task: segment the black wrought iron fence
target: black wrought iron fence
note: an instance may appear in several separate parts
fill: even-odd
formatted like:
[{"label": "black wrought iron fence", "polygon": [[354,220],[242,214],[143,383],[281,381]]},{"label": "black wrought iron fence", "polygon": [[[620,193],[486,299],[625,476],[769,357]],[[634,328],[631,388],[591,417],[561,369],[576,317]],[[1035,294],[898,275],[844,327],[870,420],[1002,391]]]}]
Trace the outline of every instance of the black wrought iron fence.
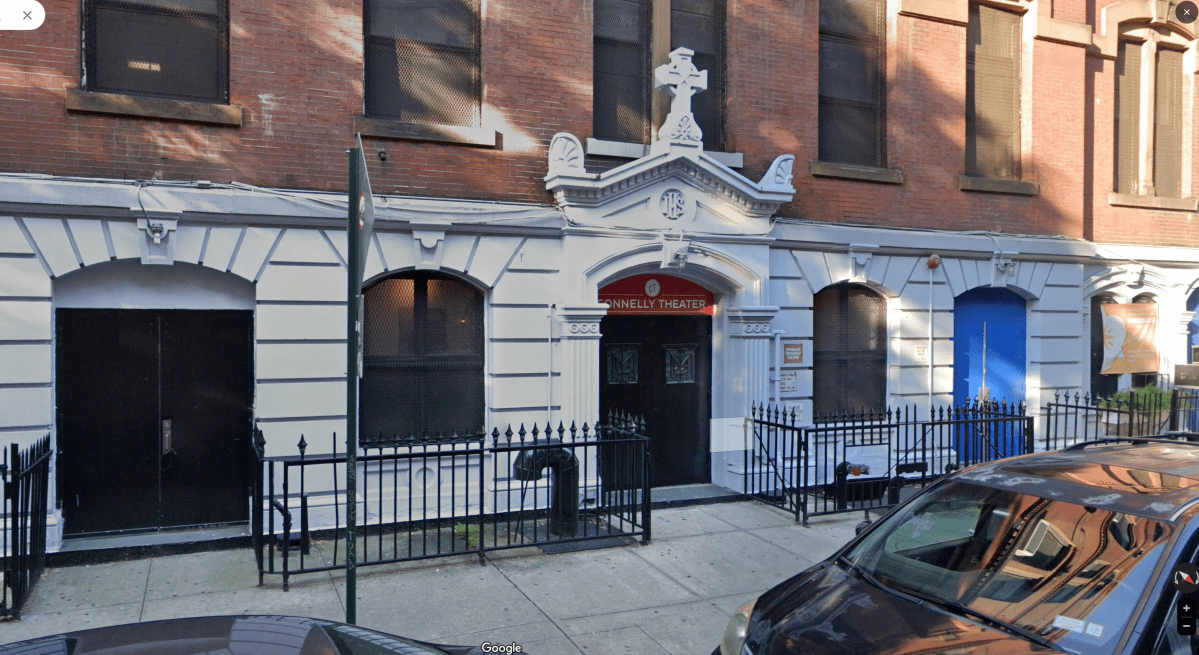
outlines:
[{"label": "black wrought iron fence", "polygon": [[1093,397],[1088,394],[1054,394],[1054,401],[1045,405],[1044,450],[1057,450],[1081,442],[1117,437],[1148,436],[1159,434],[1168,429],[1179,418],[1190,420],[1194,412],[1186,413],[1195,403],[1194,392],[1184,392],[1180,387],[1170,394],[1131,394],[1127,397]]},{"label": "black wrought iron fence", "polygon": [[1176,431],[1199,432],[1199,388],[1174,386],[1171,396],[1170,431]]},{"label": "black wrought iron fence", "polygon": [[[646,544],[651,537],[648,442],[643,421],[615,414],[596,426],[520,429],[461,435],[401,439],[364,449],[357,459],[359,469],[357,566],[365,566],[456,555],[477,555],[482,564],[487,552],[535,545],[547,550],[571,548],[583,543],[617,546],[639,537]],[[280,574],[286,591],[291,576],[344,568],[344,507],[346,500],[339,478],[345,471],[346,454],[336,452],[336,434],[330,454],[308,455],[310,446],[302,435],[295,455],[264,457],[265,442],[257,432],[253,455],[260,469],[253,488],[253,541],[261,585],[266,574]]]},{"label": "black wrought iron fence", "polygon": [[940,476],[971,464],[1032,452],[1034,419],[1026,414],[1026,406],[996,402],[976,402],[969,406],[935,408],[926,419],[918,419],[915,406],[822,417],[812,425],[800,427],[796,410],[767,406],[753,407],[753,434],[745,455],[745,493],[794,513],[806,525],[810,516],[886,508],[901,502],[904,486],[922,486]]},{"label": "black wrought iron fence", "polygon": [[3,540],[4,556],[2,569],[3,581],[0,585],[0,616],[17,615],[45,568],[50,448],[50,436],[46,435],[23,451],[14,443],[5,451],[0,470],[0,475],[3,479],[3,496],[0,508],[3,512],[3,527],[0,531]]}]

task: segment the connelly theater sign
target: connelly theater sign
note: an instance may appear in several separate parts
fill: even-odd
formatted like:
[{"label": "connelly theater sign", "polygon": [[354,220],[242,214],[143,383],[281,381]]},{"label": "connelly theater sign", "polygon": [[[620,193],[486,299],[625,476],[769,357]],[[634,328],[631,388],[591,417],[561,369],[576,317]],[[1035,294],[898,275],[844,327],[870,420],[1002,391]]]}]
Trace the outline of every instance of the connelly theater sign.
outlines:
[{"label": "connelly theater sign", "polygon": [[609,315],[712,315],[715,310],[714,294],[701,286],[685,279],[666,275],[644,274],[623,279],[603,287],[599,292],[599,301],[609,305]]}]

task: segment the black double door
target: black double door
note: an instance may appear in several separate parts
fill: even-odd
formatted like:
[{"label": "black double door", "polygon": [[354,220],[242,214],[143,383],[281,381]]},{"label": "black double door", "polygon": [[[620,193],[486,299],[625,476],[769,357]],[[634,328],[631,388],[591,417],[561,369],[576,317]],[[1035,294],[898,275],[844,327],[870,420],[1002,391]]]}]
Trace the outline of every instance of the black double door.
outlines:
[{"label": "black double door", "polygon": [[602,318],[601,325],[600,405],[602,417],[606,418],[610,410],[627,412],[645,417],[652,461],[651,487],[710,482],[710,450],[709,439],[712,319],[708,316],[641,316],[619,315]]},{"label": "black double door", "polygon": [[58,440],[57,482],[67,535],[231,523],[247,520],[248,453],[253,393],[252,311],[58,309],[56,313]]}]

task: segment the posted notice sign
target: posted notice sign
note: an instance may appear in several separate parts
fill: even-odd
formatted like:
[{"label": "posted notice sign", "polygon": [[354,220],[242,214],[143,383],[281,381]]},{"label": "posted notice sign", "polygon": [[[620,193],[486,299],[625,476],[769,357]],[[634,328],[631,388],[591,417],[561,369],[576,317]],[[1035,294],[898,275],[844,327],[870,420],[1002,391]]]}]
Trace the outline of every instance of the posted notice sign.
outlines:
[{"label": "posted notice sign", "polygon": [[643,274],[629,277],[603,287],[599,292],[599,302],[609,304],[608,315],[712,315],[715,310],[714,294],[701,286],[685,279],[667,275],[653,274]]},{"label": "posted notice sign", "polygon": [[1104,356],[1101,374],[1140,373],[1157,372],[1159,367],[1159,355],[1156,343],[1156,330],[1158,322],[1158,305],[1154,303],[1113,304],[1101,304],[1102,315]]}]

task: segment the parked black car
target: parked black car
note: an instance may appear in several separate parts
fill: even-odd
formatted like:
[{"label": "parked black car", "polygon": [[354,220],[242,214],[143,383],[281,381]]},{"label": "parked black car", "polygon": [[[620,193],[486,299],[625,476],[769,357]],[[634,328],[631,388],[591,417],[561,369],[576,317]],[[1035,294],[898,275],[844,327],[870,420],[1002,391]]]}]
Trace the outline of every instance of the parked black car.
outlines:
[{"label": "parked black car", "polygon": [[479,655],[485,652],[478,646],[451,646],[430,644],[336,622],[289,616],[262,615],[258,616],[221,616],[163,620],[92,629],[51,636],[0,646],[0,655],[191,655]]},{"label": "parked black car", "polygon": [[735,613],[715,655],[812,655],[824,653],[952,654],[961,653],[1045,653],[1178,655],[1199,653],[1199,642],[1178,633],[1176,608],[1179,595],[1172,583],[1175,565],[1199,558],[1199,434],[1161,438],[1095,442],[978,465],[946,477],[867,527],[832,557],[773,588]]}]

